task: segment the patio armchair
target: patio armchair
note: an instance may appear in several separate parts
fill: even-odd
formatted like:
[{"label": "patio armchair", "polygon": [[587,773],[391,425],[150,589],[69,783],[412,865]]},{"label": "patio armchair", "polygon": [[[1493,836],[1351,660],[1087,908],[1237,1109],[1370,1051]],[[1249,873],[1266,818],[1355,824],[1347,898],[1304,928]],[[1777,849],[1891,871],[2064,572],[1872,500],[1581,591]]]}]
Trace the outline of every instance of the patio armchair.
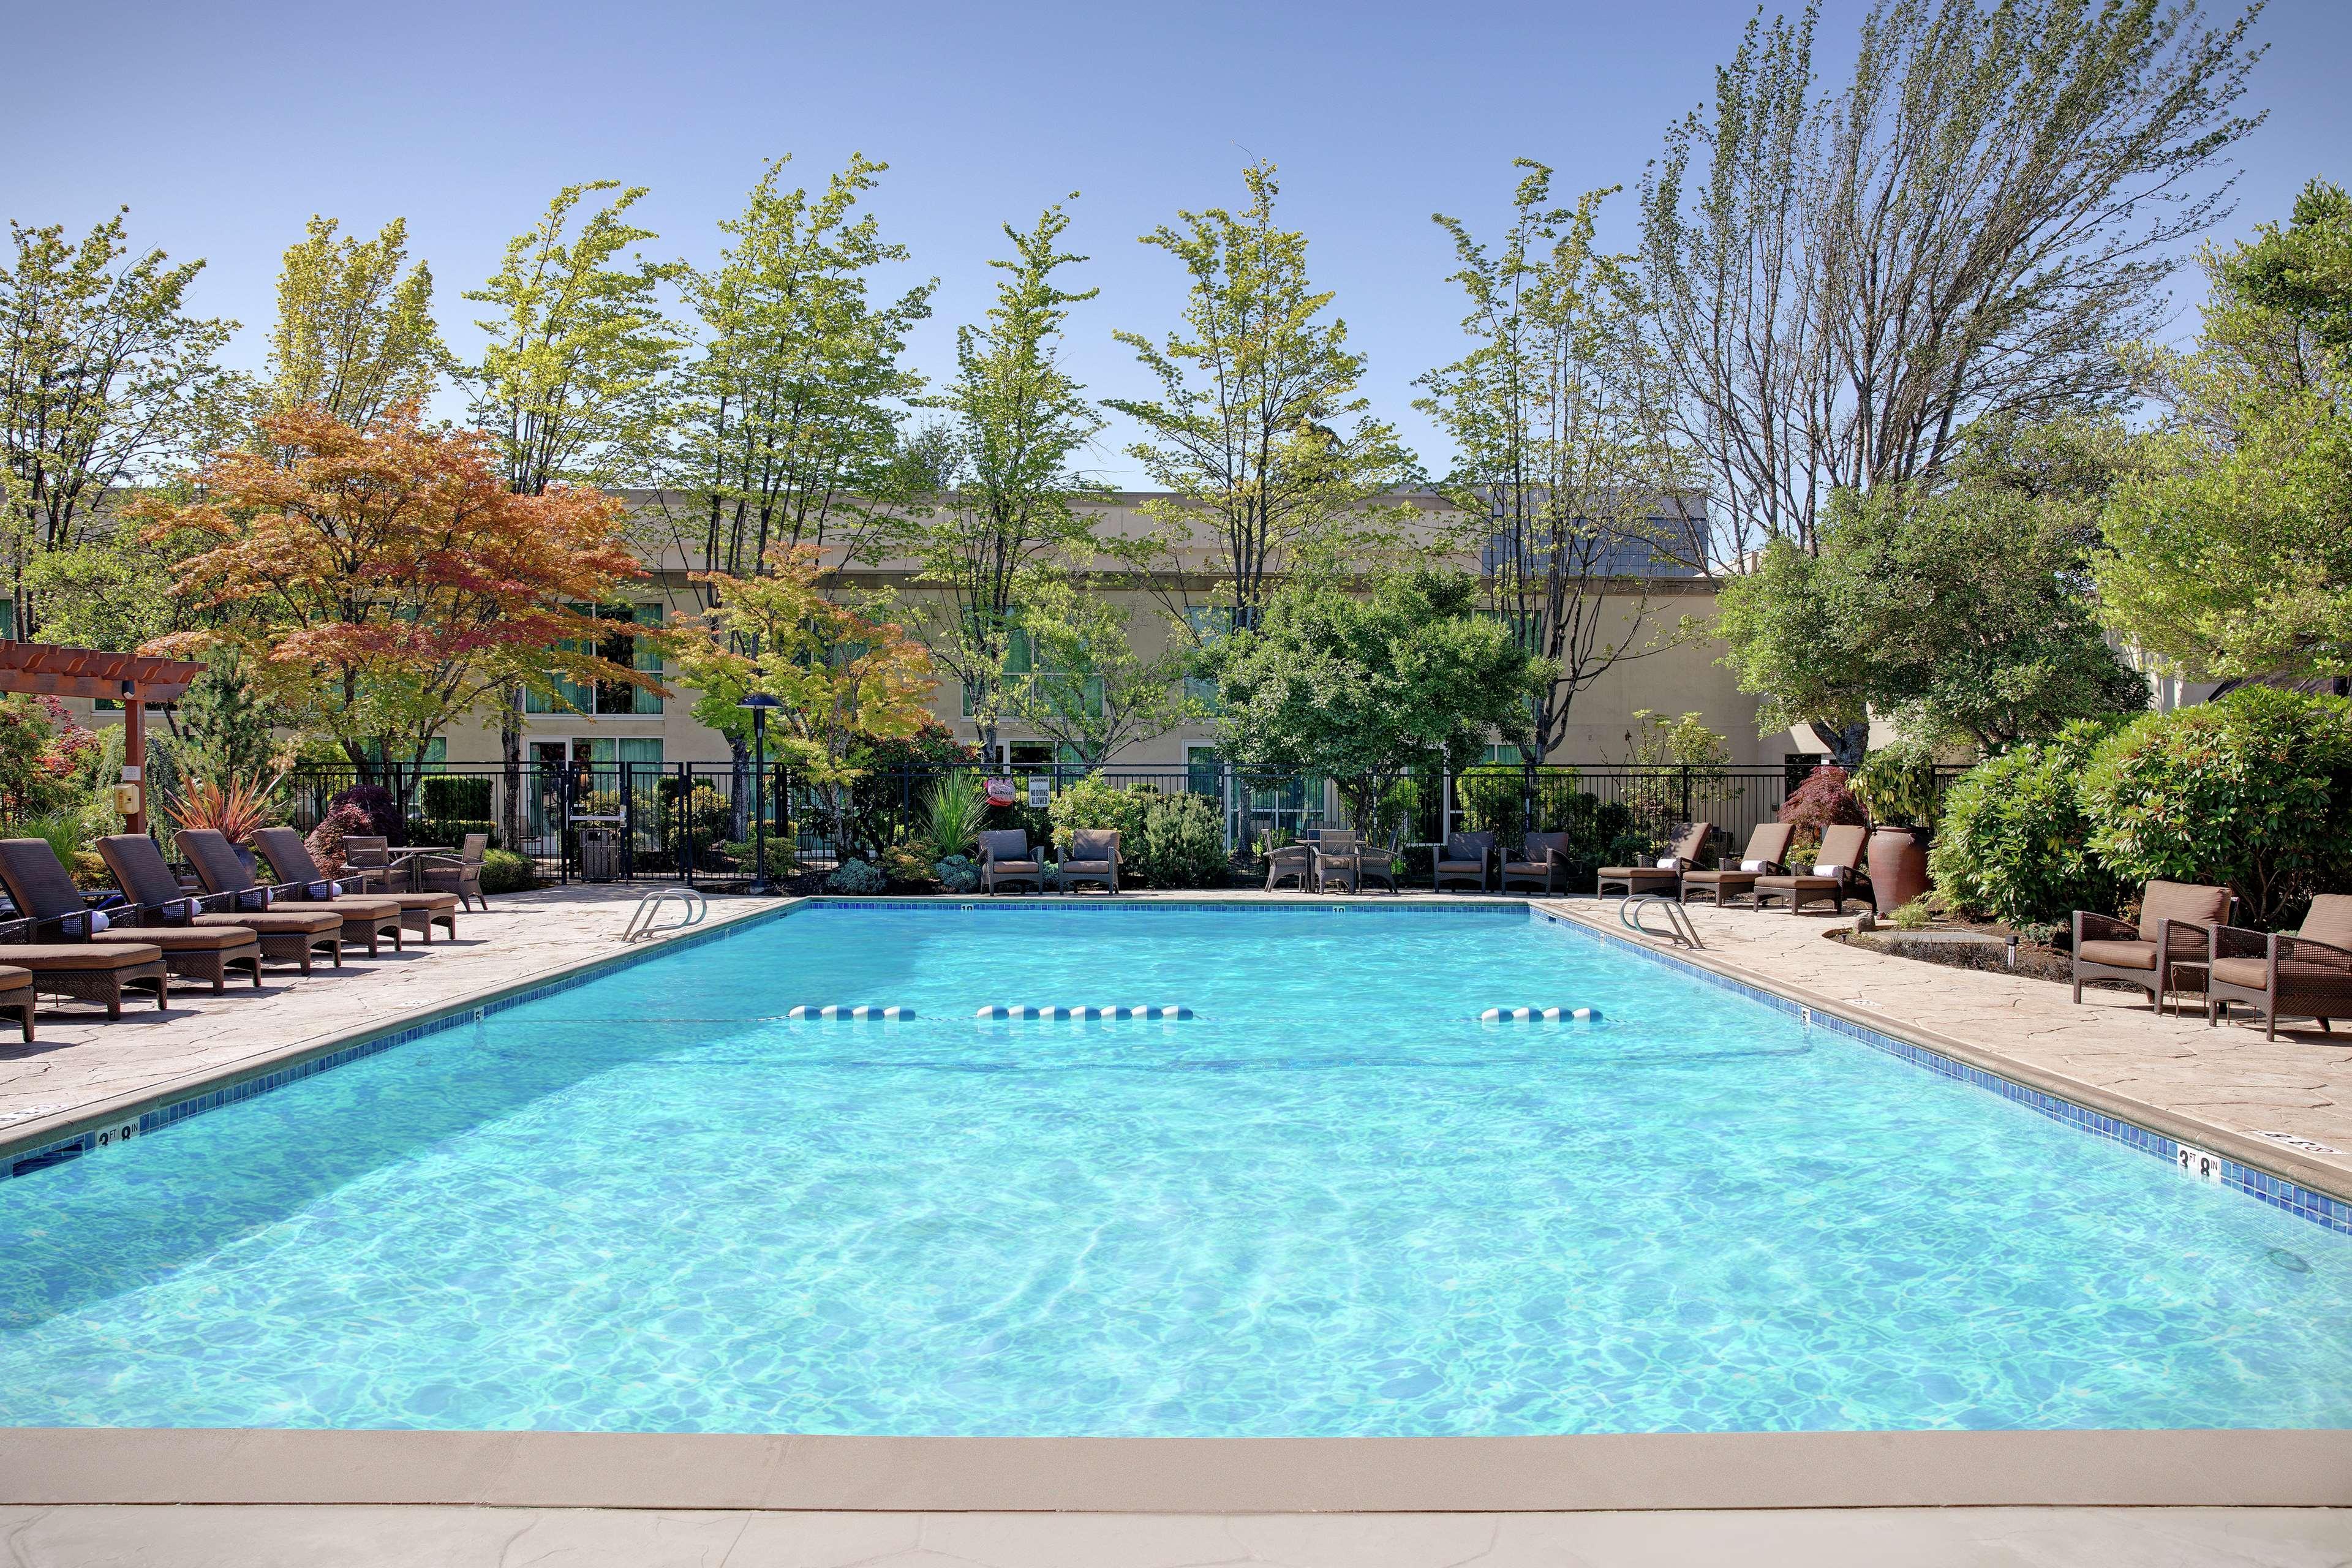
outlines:
[{"label": "patio armchair", "polygon": [[404,868],[394,867],[392,861],[388,838],[383,836],[346,835],[341,841],[346,860],[340,879],[348,881],[356,879],[362,894],[390,890],[395,879]]},{"label": "patio armchair", "polygon": [[[2213,950],[2213,928],[2225,924],[2236,900],[2228,888],[2157,881],[2145,885],[2137,925],[2084,910],[2072,912],[2074,1002],[2081,1003],[2083,984],[2090,981],[2116,981],[2148,993],[2152,1010],[2162,1013],[2166,998],[2174,989],[2205,990]],[[2176,979],[2194,975],[2194,985],[2176,985]]]},{"label": "patio armchair", "polygon": [[1351,829],[1324,829],[1313,842],[1313,881],[1317,891],[1328,891],[1336,883],[1352,893],[1360,892],[1368,880],[1384,881],[1393,894],[1399,890],[1392,850],[1367,844]]},{"label": "patio armchair", "polygon": [[1859,867],[1867,845],[1868,830],[1859,826],[1838,825],[1825,827],[1813,867],[1806,872],[1767,873],[1757,878],[1749,889],[1757,910],[1762,910],[1774,898],[1786,898],[1791,915],[1801,914],[1808,903],[1830,902],[1835,913],[1842,914],[1844,899],[1866,897],[1870,882]]},{"label": "patio armchair", "polygon": [[263,962],[295,963],[305,976],[312,973],[312,952],[324,952],[332,965],[341,967],[342,920],[334,912],[253,909],[243,912],[206,911],[207,895],[191,895],[173,875],[155,842],[142,833],[100,837],[97,848],[131,906],[127,914],[136,919],[142,933],[157,930],[221,927],[243,929],[255,934]]},{"label": "patio armchair", "polygon": [[1001,888],[1026,884],[1042,894],[1045,887],[1045,862],[1031,849],[1025,832],[1020,829],[984,831],[978,836],[981,854],[981,886],[982,892],[992,896]]},{"label": "patio armchair", "polygon": [[[169,973],[210,982],[215,994],[226,990],[228,970],[238,966],[249,971],[255,987],[259,988],[261,955],[256,932],[232,925],[152,931],[137,930],[128,910],[91,910],[47,840],[35,838],[0,840],[0,878],[18,912],[34,920],[36,937],[53,928],[64,941],[157,948]],[[37,972],[41,965],[26,961]]]},{"label": "patio armchair", "polygon": [[457,855],[429,854],[412,857],[412,875],[419,890],[455,895],[463,908],[470,910],[477,901],[486,910],[488,899],[482,889],[481,880],[488,847],[488,833],[468,833],[462,838]]},{"label": "patio armchair", "polygon": [[0,965],[0,1013],[11,1013],[16,1016],[25,1043],[34,1043],[37,1037],[36,1026],[37,995],[32,971],[13,965]]},{"label": "patio armchair", "polygon": [[1519,859],[1506,858],[1500,869],[1500,889],[1507,893],[1516,882],[1522,886],[1533,886],[1545,895],[1565,890],[1570,865],[1567,853],[1571,836],[1564,833],[1532,832],[1526,835]]},{"label": "patio armchair", "polygon": [[2235,1003],[2246,1003],[2265,1023],[2265,1039],[2274,1039],[2280,1016],[2313,1018],[2324,1033],[2332,1033],[2330,1020],[2352,1018],[2352,894],[2325,894],[2315,897],[2299,930],[2294,933],[2262,933],[2225,925],[2214,928],[2214,949],[2207,989],[2207,1020],[2210,1026]]},{"label": "patio armchair", "polygon": [[1771,822],[1757,826],[1737,866],[1725,866],[1712,869],[1694,869],[1684,873],[1677,897],[1686,903],[1694,893],[1706,892],[1719,908],[1728,898],[1752,893],[1763,876],[1786,873],[1785,860],[1796,828],[1793,824]]},{"label": "patio armchair", "polygon": [[225,835],[215,829],[180,829],[175,837],[182,854],[194,868],[205,892],[224,900],[231,912],[260,911],[333,914],[341,923],[341,941],[345,947],[364,943],[372,956],[378,952],[380,937],[388,930],[399,950],[402,928],[400,905],[388,899],[354,898],[328,900],[278,897],[290,889],[284,886],[266,887],[257,882]]},{"label": "patio armchair", "polygon": [[1641,894],[1678,894],[1683,874],[1696,864],[1713,833],[1712,823],[1696,822],[1654,865],[1628,867],[1603,867],[1597,873],[1597,896],[1605,897],[1614,884],[1627,899]]},{"label": "patio armchair", "polygon": [[1300,842],[1270,847],[1265,854],[1266,876],[1264,890],[1274,891],[1283,880],[1296,879],[1302,893],[1314,890],[1317,881],[1317,846],[1311,842]]},{"label": "patio armchair", "polygon": [[1493,864],[1496,858],[1496,834],[1486,831],[1451,834],[1438,849],[1433,868],[1433,891],[1442,890],[1449,880],[1457,884],[1474,880],[1481,891],[1490,890]]},{"label": "patio armchair", "polygon": [[1093,828],[1074,829],[1070,847],[1057,864],[1058,878],[1066,892],[1076,883],[1099,883],[1108,894],[1117,896],[1121,835],[1118,830]]},{"label": "patio armchair", "polygon": [[[24,846],[37,846],[63,884],[67,907],[54,907],[47,918],[37,910],[54,902],[44,890],[29,886],[20,893],[14,875],[9,879],[10,894],[24,922],[26,940],[0,945],[0,955],[9,966],[29,973],[31,991],[102,1004],[110,1019],[121,1018],[124,995],[134,986],[152,990],[159,1011],[168,1007],[168,977],[163,947],[104,929],[111,923],[104,915],[88,909],[45,839],[0,840],[0,865],[20,869],[33,860]],[[56,941],[39,940],[54,932]]]},{"label": "patio armchair", "polygon": [[[444,892],[389,892],[336,896],[331,900],[349,917],[367,907],[393,906],[396,931],[402,929],[418,933],[429,946],[434,924],[441,924],[454,942],[459,901],[456,895]],[[325,878],[310,856],[301,836],[289,826],[259,828],[255,835],[257,844],[278,874],[315,895],[322,889],[332,889],[337,884]]]}]

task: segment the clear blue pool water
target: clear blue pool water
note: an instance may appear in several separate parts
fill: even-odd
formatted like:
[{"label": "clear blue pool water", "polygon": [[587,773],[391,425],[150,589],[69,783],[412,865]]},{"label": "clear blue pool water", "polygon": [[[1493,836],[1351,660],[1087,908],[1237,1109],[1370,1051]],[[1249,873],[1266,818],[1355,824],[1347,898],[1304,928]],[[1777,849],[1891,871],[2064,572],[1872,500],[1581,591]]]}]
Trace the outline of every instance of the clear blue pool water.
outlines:
[{"label": "clear blue pool water", "polygon": [[[2352,1243],[2153,1161],[1517,911],[1378,910],[805,910],[0,1186],[0,1424],[966,1434],[1318,1436],[1858,1428],[2352,1426]],[[1190,1005],[1186,1023],[975,1023],[992,1003]],[[793,1004],[912,1005],[911,1024],[784,1023]],[[1480,1026],[1484,1006],[1598,1005],[1600,1025]]]}]

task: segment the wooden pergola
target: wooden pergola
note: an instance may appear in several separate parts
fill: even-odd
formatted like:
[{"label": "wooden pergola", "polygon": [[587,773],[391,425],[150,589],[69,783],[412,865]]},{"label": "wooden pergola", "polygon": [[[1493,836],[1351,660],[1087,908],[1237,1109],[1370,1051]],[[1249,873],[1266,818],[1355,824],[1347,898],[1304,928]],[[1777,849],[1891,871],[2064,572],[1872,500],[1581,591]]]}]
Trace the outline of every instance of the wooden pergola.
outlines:
[{"label": "wooden pergola", "polygon": [[90,649],[27,643],[0,642],[0,692],[71,696],[118,700],[123,704],[125,729],[123,783],[135,790],[131,809],[124,811],[128,831],[143,832],[146,828],[144,772],[144,705],[176,700],[202,673],[205,666],[193,662]]}]

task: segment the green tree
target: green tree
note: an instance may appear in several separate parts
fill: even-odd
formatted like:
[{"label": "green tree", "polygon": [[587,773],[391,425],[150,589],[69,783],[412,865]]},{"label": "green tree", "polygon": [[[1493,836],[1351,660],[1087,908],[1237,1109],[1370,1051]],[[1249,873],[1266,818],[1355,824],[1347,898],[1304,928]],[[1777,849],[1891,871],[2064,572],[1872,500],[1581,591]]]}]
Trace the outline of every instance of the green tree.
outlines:
[{"label": "green tree", "polygon": [[173,727],[179,743],[174,752],[173,764],[184,778],[200,779],[222,787],[238,784],[257,788],[268,782],[277,748],[273,734],[274,715],[257,693],[247,658],[237,647],[225,644],[206,650],[205,669],[172,710]]},{"label": "green tree", "polygon": [[1095,298],[1096,290],[1070,293],[1055,284],[1055,272],[1087,258],[1055,249],[1069,219],[1058,205],[1045,210],[1028,233],[1003,226],[1015,256],[990,263],[1004,273],[984,323],[958,329],[956,376],[931,405],[948,416],[932,432],[926,513],[913,531],[913,550],[924,578],[943,587],[922,628],[935,662],[962,683],[966,710],[979,729],[983,754],[995,756],[1019,611],[1097,554],[1090,514],[1081,509],[1103,491],[1076,468],[1076,459],[1103,424],[1061,362],[1059,345],[1070,305]]},{"label": "green tree", "polygon": [[2316,181],[2299,196],[2290,226],[2263,226],[2253,242],[2204,258],[2212,287],[2197,350],[2185,353],[2143,343],[2123,357],[2164,416],[2137,445],[2135,471],[2117,489],[2102,520],[2105,548],[2096,562],[2102,615],[2117,633],[2167,668],[2192,679],[2240,680],[2273,676],[2326,682],[2340,695],[2352,689],[2352,197]]},{"label": "green tree", "polygon": [[339,236],[339,220],[313,216],[302,238],[284,253],[278,289],[278,318],[270,343],[268,406],[278,411],[315,404],[353,429],[363,429],[387,410],[402,404],[426,401],[450,361],[431,313],[433,279],[422,260],[403,271],[407,258],[404,219],[394,218],[371,240]]},{"label": "green tree", "polygon": [[2145,708],[2147,688],[2101,635],[2087,597],[2088,555],[2118,436],[2105,423],[2024,428],[1990,420],[1975,431],[1942,479],[1840,493],[1818,532],[1814,555],[1787,538],[1770,542],[1755,570],[1723,584],[1718,626],[1744,689],[1763,697],[1763,721],[1773,726],[1815,721],[1835,733],[1838,761],[1850,766],[1861,759],[1872,711],[1896,718],[1922,739],[1964,742],[1989,752],[2054,733],[2070,720],[2111,717]]},{"label": "green tree", "polygon": [[[185,297],[204,261],[172,264],[161,249],[133,255],[121,210],[75,242],[61,226],[10,226],[13,254],[0,270],[0,483],[7,503],[5,534],[16,637],[43,635],[45,590],[73,592],[78,582],[103,584],[115,571],[135,577],[133,568],[112,562],[108,545],[116,527],[103,502],[110,489],[147,481],[185,461],[211,427],[210,410],[232,384],[215,360],[237,323],[187,314]],[[33,568],[37,556],[60,550],[92,557],[44,575]]]},{"label": "green tree", "polygon": [[1202,656],[1205,668],[1220,683],[1219,743],[1223,756],[1247,769],[1316,774],[1334,780],[1355,823],[1371,825],[1383,795],[1411,770],[1461,765],[1478,757],[1492,736],[1525,745],[1531,701],[1557,672],[1548,662],[1527,653],[1503,626],[1477,612],[1478,584],[1466,574],[1415,572],[1390,575],[1367,596],[1328,579],[1293,583],[1273,596],[1258,624],[1209,645]]},{"label": "green tree", "polygon": [[1186,696],[1181,682],[1192,666],[1188,650],[1171,644],[1152,657],[1136,649],[1132,613],[1111,595],[1122,582],[1117,574],[1041,574],[1032,580],[1013,613],[1013,664],[1027,668],[1009,670],[1003,689],[1007,710],[1034,732],[1069,748],[1087,768],[1098,768],[1126,748],[1156,739],[1198,715],[1199,706]]},{"label": "green tree", "polygon": [[1555,665],[1559,676],[1537,699],[1525,764],[1529,774],[1564,737],[1574,700],[1617,665],[1663,650],[1691,634],[1687,618],[1670,627],[1653,623],[1654,573],[1704,553],[1684,509],[1691,477],[1670,432],[1671,395],[1643,330],[1643,306],[1630,258],[1599,252],[1593,232],[1605,191],[1587,193],[1573,210],[1550,206],[1551,170],[1523,158],[1513,221],[1496,253],[1475,241],[1458,219],[1435,216],[1453,239],[1471,310],[1463,326],[1475,345],[1464,358],[1421,378],[1431,395],[1418,402],[1454,438],[1459,457],[1442,490],[1464,515],[1486,519],[1490,605],[1529,651]]},{"label": "green tree", "polygon": [[1375,502],[1414,472],[1391,426],[1368,417],[1369,401],[1360,393],[1366,358],[1349,349],[1346,323],[1326,314],[1334,294],[1315,289],[1307,276],[1305,235],[1276,226],[1276,168],[1261,162],[1243,171],[1249,201],[1238,214],[1221,208],[1179,212],[1177,226],[1161,226],[1140,239],[1179,259],[1191,279],[1182,325],[1157,343],[1134,331],[1116,332],[1160,387],[1158,398],[1104,400],[1141,426],[1147,437],[1128,451],[1168,496],[1145,503],[1157,526],[1159,560],[1171,568],[1208,566],[1237,626],[1253,625],[1282,573],[1342,559],[1387,516]]},{"label": "green tree", "polygon": [[[538,496],[555,481],[612,489],[645,475],[668,409],[660,391],[681,344],[661,312],[656,292],[667,269],[653,264],[621,265],[616,259],[626,247],[657,237],[625,216],[646,190],[603,180],[562,188],[534,227],[509,242],[499,271],[465,298],[498,312],[476,324],[488,336],[481,364],[468,372],[474,421],[495,440],[511,491]],[[505,842],[521,843],[523,827],[522,748],[526,670],[499,698]],[[573,225],[583,200],[612,192],[617,194]]]},{"label": "green tree", "polygon": [[2257,121],[2232,113],[2258,50],[2244,45],[2256,5],[2222,28],[2206,27],[2195,1],[1880,0],[1863,23],[1852,78],[1836,92],[1814,87],[1814,7],[1796,21],[1751,22],[1733,60],[1717,73],[1715,108],[1678,123],[1643,191],[1643,258],[1687,432],[1708,463],[1719,559],[1738,564],[1776,537],[1810,551],[1834,493],[1929,477],[1953,456],[1960,432],[1988,415],[2032,424],[2085,407],[2119,405],[2129,391],[2108,346],[2159,323],[2178,243],[2229,212],[2217,165]]}]

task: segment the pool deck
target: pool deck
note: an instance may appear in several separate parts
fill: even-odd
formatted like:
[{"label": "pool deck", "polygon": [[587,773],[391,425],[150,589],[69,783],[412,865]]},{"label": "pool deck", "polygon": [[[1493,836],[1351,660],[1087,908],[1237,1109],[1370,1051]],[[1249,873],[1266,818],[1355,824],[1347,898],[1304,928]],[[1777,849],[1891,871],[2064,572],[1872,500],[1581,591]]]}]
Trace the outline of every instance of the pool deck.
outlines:
[{"label": "pool deck", "polygon": [[[827,1438],[441,1433],[0,1429],[0,1547],[20,1563],[494,1563],[1031,1564],[1445,1563],[2180,1562],[2317,1563],[2352,1561],[2352,1432],[1730,1434],[1541,1438],[1254,1440]],[[1887,958],[1825,940],[1830,918],[1694,908],[1704,963],[2173,1135],[2259,1152],[2263,1166],[2341,1195],[2352,1188],[2352,1038],[2299,1032],[2265,1045],[2258,1029],[2154,1016],[2126,993],[2097,992],[2075,1008],[2063,986]],[[459,922],[466,940],[213,997],[112,1023],[63,1010],[44,1015],[38,1045],[0,1045],[0,1142],[11,1143],[507,991],[613,957],[637,889],[572,889],[502,898]],[[1572,899],[1545,907],[1620,937],[1613,906]],[[707,928],[776,908],[774,902],[714,899]],[[1298,895],[1232,893],[1224,900],[1297,904]],[[2284,1131],[2323,1146],[2316,1153],[2262,1139]]]}]

